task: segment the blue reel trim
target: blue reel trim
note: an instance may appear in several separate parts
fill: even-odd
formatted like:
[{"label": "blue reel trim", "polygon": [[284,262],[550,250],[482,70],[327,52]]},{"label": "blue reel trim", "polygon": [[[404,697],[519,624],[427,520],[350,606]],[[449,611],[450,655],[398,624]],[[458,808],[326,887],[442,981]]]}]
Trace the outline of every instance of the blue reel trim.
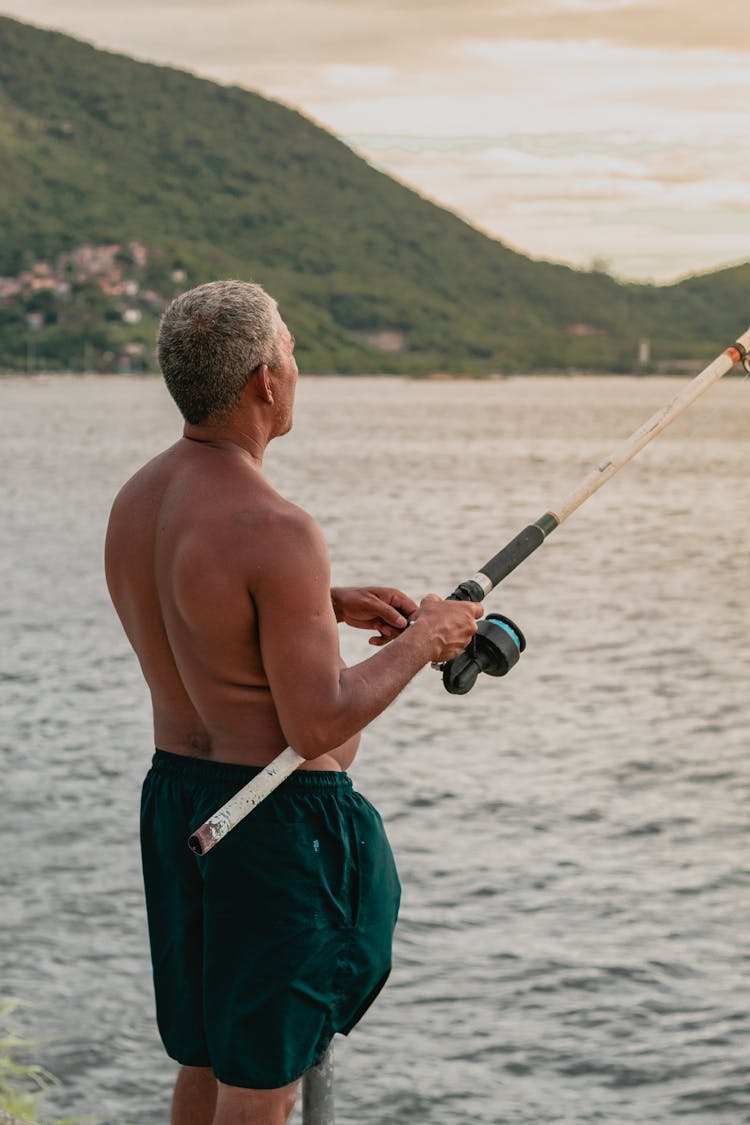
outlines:
[{"label": "blue reel trim", "polygon": [[520,638],[514,629],[511,628],[506,621],[502,619],[499,615],[493,614],[489,614],[486,619],[492,621],[493,624],[503,629],[512,639],[520,651],[522,651],[522,647]]}]

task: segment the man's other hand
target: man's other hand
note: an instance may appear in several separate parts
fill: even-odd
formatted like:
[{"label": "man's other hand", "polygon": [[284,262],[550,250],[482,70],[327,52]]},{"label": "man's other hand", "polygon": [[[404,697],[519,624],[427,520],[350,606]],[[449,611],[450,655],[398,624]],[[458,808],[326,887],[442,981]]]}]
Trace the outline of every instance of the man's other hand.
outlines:
[{"label": "man's other hand", "polygon": [[331,599],[337,621],[356,628],[376,631],[377,635],[370,638],[369,643],[378,646],[385,644],[403,631],[419,607],[414,601],[398,589],[387,587],[338,587],[331,589]]}]

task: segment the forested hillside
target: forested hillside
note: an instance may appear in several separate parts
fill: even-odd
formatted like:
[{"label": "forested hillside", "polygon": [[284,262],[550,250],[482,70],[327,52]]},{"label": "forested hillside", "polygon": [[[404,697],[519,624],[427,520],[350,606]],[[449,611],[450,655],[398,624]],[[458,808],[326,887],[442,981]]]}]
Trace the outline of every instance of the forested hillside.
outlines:
[{"label": "forested hillside", "polygon": [[310,372],[471,372],[569,368],[631,370],[641,337],[650,338],[653,359],[710,357],[747,325],[750,265],[667,287],[624,285],[605,275],[528,259],[369,166],[343,143],[296,112],[246,90],[218,85],[173,69],[145,64],[4,17],[0,20],[0,367],[24,369],[33,361],[57,369],[150,367],[153,334],[163,302],[176,290],[213,278],[231,276],[258,279],[276,296],[298,339],[299,363]]}]

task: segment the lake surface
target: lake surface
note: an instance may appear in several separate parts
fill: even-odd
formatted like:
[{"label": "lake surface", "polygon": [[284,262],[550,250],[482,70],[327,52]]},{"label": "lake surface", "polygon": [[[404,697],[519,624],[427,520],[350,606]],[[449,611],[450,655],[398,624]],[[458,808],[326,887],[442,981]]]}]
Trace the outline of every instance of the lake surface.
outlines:
[{"label": "lake surface", "polygon": [[[429,668],[367,732],[352,776],[385,815],[405,889],[391,982],[364,1022],[337,1046],[338,1125],[694,1122],[709,1125],[750,1122],[750,689],[750,380],[731,379],[716,387],[576,514],[487,601],[525,631],[529,648],[507,680],[484,679],[464,698],[450,697]],[[107,600],[101,569],[102,539],[111,498],[129,473],[180,433],[175,409],[156,379],[85,378],[0,381],[2,625],[0,759],[3,782],[0,991],[29,1001],[19,1025],[42,1042],[38,1055],[62,1082],[48,1101],[51,1114],[94,1114],[99,1125],[164,1125],[175,1070],[156,1039],[137,843],[137,804],[152,745],[146,690]],[[384,583],[445,594],[577,484],[584,473],[679,388],[676,380],[591,377],[432,383],[393,379],[302,379],[294,433],[270,448],[266,471],[280,490],[310,510],[325,527],[337,583]],[[342,633],[344,655],[353,662],[368,655],[366,636]]]}]

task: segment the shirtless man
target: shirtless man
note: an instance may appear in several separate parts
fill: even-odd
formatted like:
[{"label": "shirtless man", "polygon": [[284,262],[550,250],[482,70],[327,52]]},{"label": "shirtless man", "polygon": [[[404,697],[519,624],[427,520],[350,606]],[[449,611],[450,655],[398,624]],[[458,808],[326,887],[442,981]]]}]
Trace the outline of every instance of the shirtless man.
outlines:
[{"label": "shirtless man", "polygon": [[[144,785],[141,824],[144,873],[159,1027],[167,1052],[181,1064],[172,1105],[172,1125],[281,1125],[289,1119],[300,1074],[320,1060],[333,1034],[353,1027],[387,978],[400,889],[390,849],[376,811],[353,788],[345,771],[355,756],[360,730],[385,709],[424,665],[456,656],[472,638],[482,606],[426,596],[419,606],[395,588],[331,589],[325,538],[313,518],[275,492],[261,470],[268,441],[290,431],[297,376],[293,339],[272,300],[258,285],[228,281],[205,284],[178,297],[162,317],[158,358],[168,387],[185,419],[183,438],[140,469],[123,487],[112,508],[106,543],[106,574],[111,597],[151,692],[156,753]],[[210,853],[198,858],[186,846],[191,832],[289,744],[308,761]],[[342,665],[336,622],[373,630],[379,651],[351,669]]]}]

